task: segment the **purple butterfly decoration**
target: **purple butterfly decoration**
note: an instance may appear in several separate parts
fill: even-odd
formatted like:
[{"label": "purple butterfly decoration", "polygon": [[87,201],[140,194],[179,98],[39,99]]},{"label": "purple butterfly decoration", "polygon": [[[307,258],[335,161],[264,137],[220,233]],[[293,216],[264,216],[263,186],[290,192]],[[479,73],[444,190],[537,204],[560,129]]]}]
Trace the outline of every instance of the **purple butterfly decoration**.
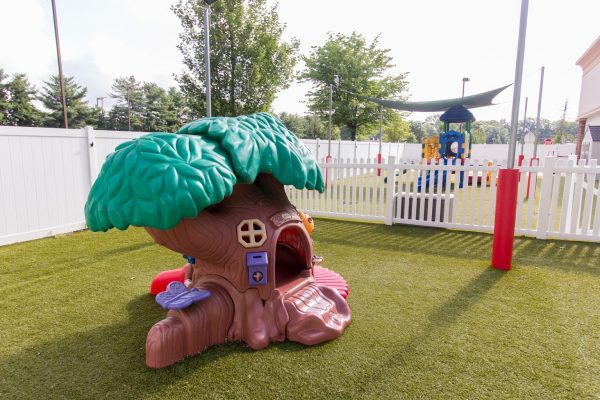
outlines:
[{"label": "purple butterfly decoration", "polygon": [[156,295],[155,299],[158,304],[165,309],[174,310],[184,309],[197,302],[206,299],[211,296],[211,292],[207,290],[195,288],[190,289],[186,288],[184,284],[178,281],[174,281],[169,283],[166,290]]}]

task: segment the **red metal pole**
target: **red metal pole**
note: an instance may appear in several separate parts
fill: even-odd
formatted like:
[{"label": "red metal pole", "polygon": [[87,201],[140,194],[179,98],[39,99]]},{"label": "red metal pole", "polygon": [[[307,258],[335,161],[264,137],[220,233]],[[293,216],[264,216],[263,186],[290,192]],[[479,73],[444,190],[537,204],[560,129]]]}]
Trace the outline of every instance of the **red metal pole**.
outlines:
[{"label": "red metal pole", "polygon": [[[326,165],[325,172],[325,187],[329,186],[328,185],[328,181],[329,177],[328,178],[329,167]],[[327,155],[325,160],[327,165],[328,164],[332,162],[332,157],[331,155]]]},{"label": "red metal pole", "polygon": [[492,267],[504,270],[510,270],[512,266],[512,257],[516,215],[519,174],[519,169],[499,169],[497,190],[492,257]]},{"label": "red metal pole", "polygon": [[[526,190],[526,194],[525,198],[528,199],[530,194],[530,188],[531,172],[529,172],[528,175],[527,186]],[[539,159],[536,157],[530,159],[530,167],[533,166],[534,162],[536,163],[536,166],[539,165]],[[536,187],[534,184],[534,196],[535,194]]]},{"label": "red metal pole", "polygon": [[[382,155],[383,154],[379,153],[377,155],[377,163],[380,164],[381,164],[382,160]],[[377,171],[377,176],[380,176],[381,174],[381,169],[378,168]]]}]

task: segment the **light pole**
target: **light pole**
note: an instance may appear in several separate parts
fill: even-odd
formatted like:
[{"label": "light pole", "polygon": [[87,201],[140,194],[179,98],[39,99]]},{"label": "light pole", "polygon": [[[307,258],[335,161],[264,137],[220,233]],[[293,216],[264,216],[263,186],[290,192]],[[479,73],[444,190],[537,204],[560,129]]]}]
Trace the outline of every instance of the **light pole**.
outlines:
[{"label": "light pole", "polygon": [[536,125],[534,138],[534,143],[533,158],[537,158],[537,146],[538,136],[540,128],[540,118],[542,99],[543,86],[544,76],[544,71],[545,67],[543,65],[541,68],[540,80],[538,100],[537,114],[536,121]]},{"label": "light pole", "polygon": [[130,92],[130,88],[128,85],[127,90],[127,95],[128,113],[128,131],[131,131],[131,111]]},{"label": "light pole", "polygon": [[96,107],[98,108],[100,107],[99,104],[101,104],[101,109],[103,115],[104,111],[104,99],[107,97],[97,97],[96,100]]},{"label": "light pole", "polygon": [[525,100],[524,112],[524,116],[523,123],[521,131],[521,152],[519,158],[519,165],[520,167],[524,158],[524,147],[525,141],[526,127],[527,115],[528,101],[528,97],[526,97]]},{"label": "light pole", "polygon": [[330,83],[329,88],[329,106],[328,115],[329,119],[328,130],[328,157],[331,157],[331,148],[332,126],[332,102],[333,84]]},{"label": "light pole", "polygon": [[465,88],[465,83],[470,81],[471,80],[467,77],[463,77],[462,80],[462,96],[460,97],[464,98]]},{"label": "light pole", "polygon": [[68,121],[67,114],[66,97],[64,87],[64,80],[63,76],[61,56],[59,38],[58,26],[57,15],[56,11],[55,0],[52,0],[52,6],[54,25],[55,36],[57,56],[59,72],[59,76],[61,95],[63,112],[64,124],[66,129],[68,129]]},{"label": "light pole", "polygon": [[383,132],[382,128],[383,120],[383,106],[380,105],[379,125],[379,136],[378,161],[381,162],[382,155],[381,157],[382,150],[382,136]]},{"label": "light pole", "polygon": [[205,5],[204,14],[204,26],[205,30],[204,41],[204,50],[205,72],[206,101],[206,111],[207,117],[212,117],[211,96],[211,87],[210,64],[210,44],[209,40],[210,30],[210,18],[211,4],[218,0],[204,0]]},{"label": "light pole", "polygon": [[507,169],[514,169],[515,157],[516,139],[520,101],[523,71],[524,51],[528,9],[529,0],[522,0],[521,9],[521,15],[519,31],[518,46],[517,58],[515,70],[515,77],[512,108],[511,117],[511,124],[509,146],[509,150],[507,162]]},{"label": "light pole", "polygon": [[[328,114],[329,114],[328,137],[328,154],[327,158],[330,159],[331,157],[331,150],[332,128],[332,116],[333,112],[332,105],[333,83],[329,83],[329,109]],[[339,77],[338,75],[334,75],[334,81],[337,86],[339,86]]]}]

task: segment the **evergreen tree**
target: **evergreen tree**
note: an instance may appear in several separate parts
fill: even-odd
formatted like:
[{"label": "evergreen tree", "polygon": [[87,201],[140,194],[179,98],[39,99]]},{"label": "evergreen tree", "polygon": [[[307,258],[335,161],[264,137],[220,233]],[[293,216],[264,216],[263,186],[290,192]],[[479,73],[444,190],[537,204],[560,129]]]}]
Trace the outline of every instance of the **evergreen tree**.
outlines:
[{"label": "evergreen tree", "polygon": [[14,74],[12,80],[3,86],[8,103],[4,111],[3,124],[11,126],[39,126],[41,121],[41,112],[37,110],[33,104],[36,94],[36,90],[34,86],[30,84],[25,74]]},{"label": "evergreen tree", "polygon": [[1,67],[0,70],[0,125],[5,125],[8,117],[9,103],[8,83],[4,83],[8,76]]},{"label": "evergreen tree", "polygon": [[96,106],[91,108],[91,120],[90,124],[99,130],[108,130],[112,129],[111,120],[110,122],[109,115],[100,107]]},{"label": "evergreen tree", "polygon": [[167,131],[171,131],[173,132],[177,130],[186,123],[192,120],[190,110],[188,103],[182,93],[176,88],[172,87],[167,90],[167,101],[165,121]]},{"label": "evergreen tree", "polygon": [[[94,122],[93,110],[89,106],[86,100],[87,88],[80,86],[74,81],[74,77],[64,77],[64,86],[67,109],[68,124],[70,128],[79,128]],[[53,75],[48,81],[44,81],[44,85],[41,92],[37,98],[41,101],[44,107],[48,112],[44,113],[43,120],[43,125],[47,127],[64,127],[64,118],[60,85],[60,80],[58,75]]]},{"label": "evergreen tree", "polygon": [[134,76],[116,78],[112,86],[112,92],[110,96],[118,101],[109,113],[109,117],[111,128],[117,130],[143,130],[144,126],[142,119],[143,106],[144,100],[144,93],[142,87],[142,83],[136,80]]},{"label": "evergreen tree", "polygon": [[143,103],[140,111],[140,116],[142,120],[143,130],[147,132],[163,132],[168,131],[166,119],[167,119],[168,96],[165,90],[154,83],[143,83],[142,87],[143,95]]}]

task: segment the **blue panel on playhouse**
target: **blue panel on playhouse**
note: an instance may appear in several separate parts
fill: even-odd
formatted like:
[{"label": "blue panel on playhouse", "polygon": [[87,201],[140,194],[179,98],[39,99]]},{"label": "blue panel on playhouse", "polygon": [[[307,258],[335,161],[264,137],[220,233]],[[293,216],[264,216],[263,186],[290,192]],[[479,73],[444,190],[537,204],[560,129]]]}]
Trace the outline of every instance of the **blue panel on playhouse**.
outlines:
[{"label": "blue panel on playhouse", "polygon": [[263,285],[267,284],[267,271],[268,261],[267,252],[250,252],[246,254],[246,259],[248,271],[249,286],[256,286]]}]

